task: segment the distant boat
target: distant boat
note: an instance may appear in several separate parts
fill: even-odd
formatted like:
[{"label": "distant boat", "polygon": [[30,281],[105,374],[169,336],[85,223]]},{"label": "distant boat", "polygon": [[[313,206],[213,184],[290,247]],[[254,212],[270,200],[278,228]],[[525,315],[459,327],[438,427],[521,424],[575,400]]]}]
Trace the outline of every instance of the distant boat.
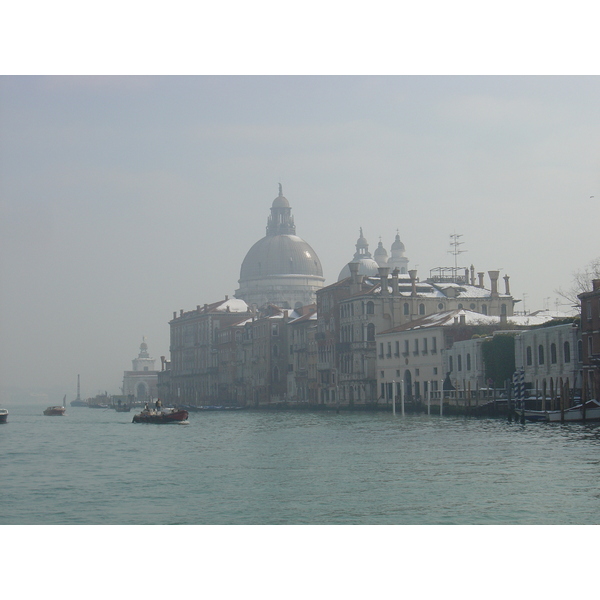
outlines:
[{"label": "distant boat", "polygon": [[70,405],[73,407],[83,407],[87,406],[87,403],[83,400],[81,399],[80,394],[80,375],[78,375],[77,378],[77,396],[75,400],[71,401]]},{"label": "distant boat", "polygon": [[46,408],[43,412],[44,415],[49,416],[64,416],[66,409],[66,394],[63,399],[63,406],[53,406]]},{"label": "distant boat", "polygon": [[178,410],[172,409],[171,412],[166,412],[145,410],[134,416],[132,422],[135,423],[154,423],[158,424],[182,422],[187,420],[188,416],[188,412],[185,410]]},{"label": "distant boat", "polygon": [[7,409],[0,409],[0,423],[6,423],[7,421],[8,412]]}]

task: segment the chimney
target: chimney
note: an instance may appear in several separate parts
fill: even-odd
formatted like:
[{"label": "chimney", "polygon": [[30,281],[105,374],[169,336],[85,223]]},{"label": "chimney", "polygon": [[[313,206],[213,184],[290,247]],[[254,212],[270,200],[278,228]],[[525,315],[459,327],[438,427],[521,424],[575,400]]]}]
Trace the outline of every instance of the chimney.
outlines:
[{"label": "chimney", "polygon": [[409,274],[411,281],[412,287],[411,296],[416,297],[417,295],[416,285],[416,281],[417,271],[415,270],[411,270],[410,269]]},{"label": "chimney", "polygon": [[460,314],[462,315],[459,315],[459,323],[464,326],[466,323],[465,319],[465,315],[464,314]]},{"label": "chimney", "polygon": [[464,278],[465,283],[468,284],[469,280],[469,270],[467,269],[465,269],[465,273]]},{"label": "chimney", "polygon": [[470,282],[472,286],[475,286],[475,272],[474,265],[471,265],[470,270]]},{"label": "chimney", "polygon": [[505,286],[505,293],[506,295],[510,295],[509,276],[507,275],[504,276]]},{"label": "chimney", "polygon": [[196,307],[197,312],[200,312],[201,308],[200,305],[197,305],[197,309]]},{"label": "chimney", "polygon": [[499,271],[488,271],[488,274],[490,278],[491,284],[491,295],[497,297],[498,295],[498,285]]},{"label": "chimney", "polygon": [[176,319],[177,318],[177,314],[175,310],[173,313],[173,319]]},{"label": "chimney", "polygon": [[205,311],[203,312],[207,312],[208,306],[207,304],[204,304],[203,310]]},{"label": "chimney", "polygon": [[484,272],[478,272],[478,279],[479,279],[478,283],[478,287],[483,288],[484,288]]},{"label": "chimney", "polygon": [[379,267],[378,270],[379,275],[381,284],[381,296],[385,296],[389,295],[388,282],[388,276],[390,269],[389,267]]},{"label": "chimney", "polygon": [[399,279],[398,281],[399,273],[399,269],[396,267],[392,272],[392,294],[396,296],[399,295]]},{"label": "chimney", "polygon": [[593,291],[596,291],[600,289],[600,279],[596,279],[592,280]]},{"label": "chimney", "polygon": [[183,309],[180,309],[180,317],[182,317],[184,312]]},{"label": "chimney", "polygon": [[228,295],[225,295],[225,301],[228,301]]}]

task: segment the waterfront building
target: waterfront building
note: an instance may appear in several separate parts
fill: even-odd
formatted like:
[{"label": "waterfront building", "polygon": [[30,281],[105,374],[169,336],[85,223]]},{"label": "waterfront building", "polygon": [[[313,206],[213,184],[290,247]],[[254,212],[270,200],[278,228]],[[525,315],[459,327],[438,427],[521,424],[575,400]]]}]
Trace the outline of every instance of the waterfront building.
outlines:
[{"label": "waterfront building", "polygon": [[593,279],[592,284],[592,290],[578,295],[581,302],[581,330],[582,352],[582,363],[586,393],[588,397],[600,400],[600,279]]},{"label": "waterfront building", "polygon": [[324,280],[321,263],[316,253],[308,243],[296,235],[296,229],[289,202],[282,194],[282,188],[280,183],[278,197],[273,200],[266,230],[266,235],[252,246],[243,260],[240,271],[239,288],[235,293],[236,298],[242,299],[249,305],[258,309],[269,304],[275,305],[284,309],[291,309],[315,303],[315,292],[322,288]]},{"label": "waterfront building", "polygon": [[513,318],[515,301],[510,294],[509,278],[505,277],[505,293],[498,292],[499,271],[489,271],[490,289],[484,288],[483,273],[479,273],[479,283],[475,284],[474,271],[438,268],[431,271],[429,278],[421,283],[415,269],[401,275],[397,266],[391,273],[389,267],[378,267],[378,277],[360,275],[360,264],[356,262],[348,265],[349,277],[324,288],[317,293],[319,361],[319,400],[324,403],[339,402],[347,404],[376,402],[380,396],[376,364],[377,360],[375,335],[427,316],[446,311],[463,310],[475,313],[480,317]]},{"label": "waterfront building", "polygon": [[515,366],[517,371],[523,371],[525,384],[530,394],[541,393],[545,389],[548,395],[552,389],[559,394],[560,383],[568,380],[570,388],[580,389],[582,384],[581,334],[578,321],[571,317],[566,323],[552,324],[552,321],[519,333],[515,336]]},{"label": "waterfront building", "polygon": [[[221,403],[219,389],[223,390],[223,382],[219,375],[219,346],[221,350],[221,360],[225,356],[230,339],[221,339],[217,334],[220,329],[246,321],[255,315],[243,300],[225,296],[224,300],[202,306],[198,305],[195,310],[174,312],[170,324],[170,346],[171,358],[169,375],[160,377],[169,382],[168,400],[181,404],[204,405],[213,405]],[[229,390],[225,399],[231,399]]]},{"label": "waterfront building", "polygon": [[290,360],[288,374],[288,396],[293,402],[304,403],[316,403],[316,375],[315,362],[311,356],[311,351],[314,351],[314,341],[317,323],[316,304],[300,308],[293,312],[288,323],[290,347]]},{"label": "waterfront building", "polygon": [[157,385],[158,381],[158,371],[155,370],[155,359],[151,358],[148,352],[148,347],[144,338],[143,338],[138,356],[132,360],[132,371],[124,371],[123,380],[123,395],[129,397],[133,396],[137,402],[145,402],[157,397],[158,393]]}]

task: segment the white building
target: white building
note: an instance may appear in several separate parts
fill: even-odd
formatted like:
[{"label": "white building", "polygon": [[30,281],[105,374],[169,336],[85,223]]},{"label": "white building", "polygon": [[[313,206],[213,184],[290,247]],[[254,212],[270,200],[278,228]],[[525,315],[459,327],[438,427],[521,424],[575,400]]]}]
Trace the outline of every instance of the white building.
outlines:
[{"label": "white building", "polygon": [[552,326],[539,327],[519,333],[515,339],[515,358],[516,370],[524,370],[525,380],[535,394],[536,389],[541,393],[545,383],[548,394],[551,387],[555,390],[558,382],[569,380],[570,388],[580,388],[582,381],[582,353],[580,328],[576,322],[570,322]]},{"label": "white building", "polygon": [[148,352],[148,347],[143,337],[138,357],[132,360],[132,371],[124,371],[123,384],[123,394],[127,396],[134,396],[137,401],[145,402],[158,396],[157,388],[158,376],[158,372],[155,368],[155,359],[151,358]]}]

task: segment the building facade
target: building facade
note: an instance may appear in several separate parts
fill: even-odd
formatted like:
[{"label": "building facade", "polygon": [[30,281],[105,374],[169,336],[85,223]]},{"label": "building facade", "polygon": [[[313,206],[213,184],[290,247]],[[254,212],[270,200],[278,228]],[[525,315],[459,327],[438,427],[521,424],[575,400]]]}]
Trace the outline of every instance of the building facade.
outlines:
[{"label": "building facade", "polygon": [[586,397],[600,400],[600,279],[594,279],[592,283],[592,290],[581,294],[577,297],[581,300],[581,330],[582,352],[582,365]]},{"label": "building facade", "polygon": [[155,359],[151,358],[148,352],[148,347],[144,338],[140,346],[140,351],[137,358],[132,360],[132,371],[124,371],[123,382],[123,395],[130,397],[133,396],[137,402],[145,402],[158,397],[158,371],[155,370]]}]

